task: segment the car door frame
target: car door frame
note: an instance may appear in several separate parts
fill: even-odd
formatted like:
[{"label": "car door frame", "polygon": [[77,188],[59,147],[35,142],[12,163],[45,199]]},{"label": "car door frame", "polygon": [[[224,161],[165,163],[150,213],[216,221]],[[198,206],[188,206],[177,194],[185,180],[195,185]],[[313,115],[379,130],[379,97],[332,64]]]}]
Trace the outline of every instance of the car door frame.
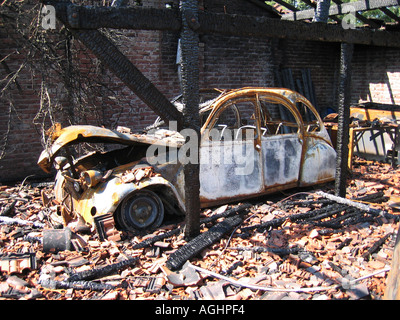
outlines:
[{"label": "car door frame", "polygon": [[[257,94],[258,108],[261,112],[261,100],[265,100],[269,103],[280,105],[287,109],[293,116],[298,128],[297,132],[290,134],[277,134],[271,135],[261,140],[263,168],[263,173],[265,192],[271,192],[290,188],[298,186],[300,174],[302,170],[302,158],[304,150],[304,128],[301,116],[297,109],[290,100],[281,94],[274,92],[260,92]],[[261,113],[259,118],[261,131]]]},{"label": "car door frame", "polygon": [[302,157],[302,161],[301,170],[299,178],[299,187],[307,186],[332,181],[335,179],[336,167],[336,152],[330,140],[329,135],[319,114],[309,100],[302,96],[298,95],[297,94],[295,102],[298,103],[302,103],[312,112],[318,123],[320,130],[317,132],[308,132],[305,126],[303,135],[304,143],[304,149]]},{"label": "car door frame", "polygon": [[[263,175],[260,148],[260,139],[259,110],[258,104],[256,99],[256,93],[250,91],[242,94],[229,94],[213,105],[213,109],[202,130],[202,134],[200,142],[200,159],[203,159],[205,149],[210,146],[209,133],[216,123],[220,114],[227,108],[238,101],[252,101],[256,118],[256,135],[253,140],[239,141],[232,140],[232,147],[239,145],[245,146],[245,150],[250,152],[254,151],[254,170],[251,174],[253,179],[245,174],[237,175],[237,180],[238,189],[231,193],[227,190],[220,187],[223,183],[224,176],[212,175],[207,171],[204,163],[200,160],[200,200],[203,206],[214,205],[220,203],[226,203],[226,199],[238,200],[261,194],[264,192],[263,183]],[[230,141],[215,141],[213,147],[219,147],[228,142],[228,146]],[[257,187],[257,181],[253,178],[261,179]],[[213,178],[213,181],[208,181],[206,177]],[[230,169],[235,169],[234,164]],[[205,183],[210,183],[210,185],[205,186]],[[251,188],[243,188],[247,185]],[[209,187],[209,190],[204,190]],[[250,145],[252,147],[247,149]]]}]

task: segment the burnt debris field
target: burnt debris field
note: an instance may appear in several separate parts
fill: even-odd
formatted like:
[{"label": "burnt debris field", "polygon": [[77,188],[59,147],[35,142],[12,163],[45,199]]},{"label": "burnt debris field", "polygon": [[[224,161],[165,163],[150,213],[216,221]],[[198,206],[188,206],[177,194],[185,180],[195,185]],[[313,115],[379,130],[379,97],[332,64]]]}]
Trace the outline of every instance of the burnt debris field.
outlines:
[{"label": "burnt debris field", "polygon": [[0,186],[0,298],[7,300],[214,300],[339,300],[383,299],[387,277],[391,264],[399,217],[397,204],[400,198],[399,170],[386,164],[358,159],[354,160],[353,171],[348,180],[346,199],[332,197],[332,184],[306,189],[296,189],[240,203],[201,210],[201,234],[190,241],[184,239],[184,221],[167,219],[160,228],[148,232],[126,233],[113,229],[111,234],[100,234],[96,229],[80,228],[78,224],[70,223],[67,228],[49,217],[57,213],[57,205],[52,196],[52,183],[31,183],[28,179],[22,183]]}]

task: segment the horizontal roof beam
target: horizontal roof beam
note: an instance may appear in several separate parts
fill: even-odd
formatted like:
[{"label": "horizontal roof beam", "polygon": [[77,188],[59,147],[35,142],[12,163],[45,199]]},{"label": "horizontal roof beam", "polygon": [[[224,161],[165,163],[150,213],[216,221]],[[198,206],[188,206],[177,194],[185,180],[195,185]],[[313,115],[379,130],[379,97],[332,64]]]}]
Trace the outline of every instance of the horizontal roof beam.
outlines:
[{"label": "horizontal roof beam", "polygon": [[[360,13],[356,12],[355,11],[355,15],[357,19],[373,28],[379,28],[380,26],[380,25],[373,21],[361,15]],[[333,0],[337,5],[341,5],[344,3],[340,0]],[[330,18],[336,18],[338,17],[334,16]]]},{"label": "horizontal roof beam", "polygon": [[389,17],[395,21],[400,22],[400,17],[398,16],[394,13],[385,7],[386,8],[380,8],[381,11]]},{"label": "horizontal roof beam", "polygon": [[[333,25],[321,23],[307,23],[299,21],[289,21],[264,17],[215,13],[199,12],[199,19],[191,18],[191,25],[198,33],[207,34],[219,34],[239,36],[269,37],[316,41],[339,42],[380,46],[400,47],[400,32],[393,31],[362,29],[344,29],[339,25]],[[126,29],[180,31],[181,21],[178,10],[164,9],[128,7],[121,8],[107,7],[87,7],[72,5],[65,5],[65,2],[54,2],[57,14],[61,21],[65,21],[68,27],[74,29],[92,29],[107,28]]]},{"label": "horizontal roof beam", "polygon": [[294,6],[284,1],[280,0],[275,0],[275,2],[288,9],[292,11],[299,11],[299,9],[298,9]]},{"label": "horizontal roof beam", "polygon": [[289,21],[276,19],[234,15],[212,14],[206,14],[199,15],[200,27],[197,32],[216,34],[221,34],[243,36],[270,37],[302,40],[335,42],[346,42],[348,43],[392,47],[400,47],[400,32],[381,30],[374,30],[366,28],[360,29],[345,29],[340,25],[335,25],[323,23],[308,23],[300,21]]},{"label": "horizontal roof beam", "polygon": [[[378,9],[398,5],[400,4],[400,0],[361,0],[361,1],[339,4],[341,5],[331,5],[329,11],[329,16],[333,16],[341,14],[345,14],[357,12]],[[308,10],[304,10],[285,14],[282,17],[283,20],[302,20],[311,19],[314,17],[315,11],[313,8]]]}]

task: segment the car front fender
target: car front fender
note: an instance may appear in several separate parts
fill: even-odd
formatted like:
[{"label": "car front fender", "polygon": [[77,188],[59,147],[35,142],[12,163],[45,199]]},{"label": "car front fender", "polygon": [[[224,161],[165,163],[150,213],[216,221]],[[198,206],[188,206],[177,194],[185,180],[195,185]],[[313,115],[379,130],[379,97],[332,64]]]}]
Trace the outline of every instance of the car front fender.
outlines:
[{"label": "car front fender", "polygon": [[93,226],[93,219],[97,216],[108,213],[114,213],[124,198],[133,192],[153,186],[165,186],[171,189],[177,200],[179,206],[183,209],[183,202],[180,198],[176,189],[169,181],[160,176],[156,176],[137,182],[124,183],[119,177],[114,177],[100,184],[93,188],[88,188],[82,195],[79,200],[76,201],[75,206],[77,212],[85,221]]}]

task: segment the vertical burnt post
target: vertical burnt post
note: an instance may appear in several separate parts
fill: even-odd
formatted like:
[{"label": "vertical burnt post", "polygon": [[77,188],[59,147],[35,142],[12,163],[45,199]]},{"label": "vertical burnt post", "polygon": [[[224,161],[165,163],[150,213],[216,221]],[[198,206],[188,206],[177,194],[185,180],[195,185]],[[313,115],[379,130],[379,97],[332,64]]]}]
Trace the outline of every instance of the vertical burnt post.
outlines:
[{"label": "vertical burnt post", "polygon": [[[195,30],[199,29],[197,0],[182,0],[180,3],[180,8],[182,19],[181,41],[180,41],[182,58],[181,63],[182,76],[181,81],[184,108],[183,109],[183,116],[184,128],[193,130],[195,134],[186,137],[186,142],[197,148],[189,148],[190,152],[196,152],[195,157],[189,156],[193,160],[188,163],[184,164],[185,188],[185,197],[186,219],[185,238],[190,239],[198,235],[200,231],[200,205],[199,156],[200,128],[199,105],[199,76],[198,57],[199,37]],[[196,139],[196,141],[191,140]]]},{"label": "vertical burnt post", "polygon": [[349,138],[350,109],[351,87],[351,62],[353,54],[354,46],[353,44],[345,43],[341,43],[340,72],[338,96],[338,121],[337,154],[336,169],[335,192],[336,196],[345,197],[346,193],[346,183],[348,170]]},{"label": "vertical burnt post", "polygon": [[320,22],[327,23],[329,16],[329,11],[331,0],[318,0],[313,21],[316,22]]}]

